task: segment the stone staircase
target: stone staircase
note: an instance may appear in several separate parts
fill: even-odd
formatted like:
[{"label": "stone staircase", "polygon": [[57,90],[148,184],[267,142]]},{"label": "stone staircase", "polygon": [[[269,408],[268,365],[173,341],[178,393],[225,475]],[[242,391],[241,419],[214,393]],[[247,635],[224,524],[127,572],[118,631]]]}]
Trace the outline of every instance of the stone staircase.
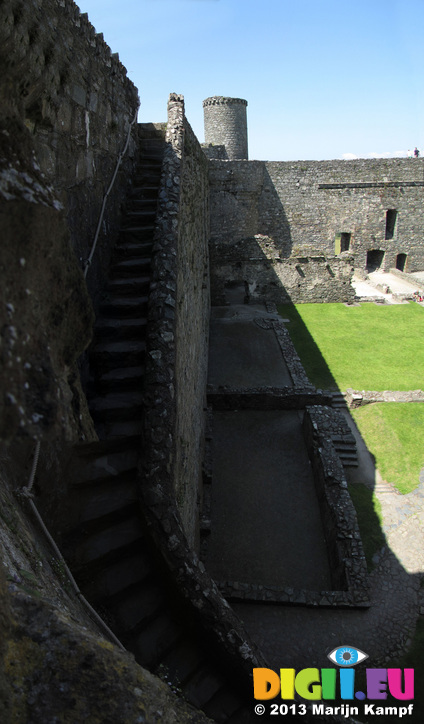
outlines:
[{"label": "stone staircase", "polygon": [[243,696],[234,685],[227,684],[235,678],[214,656],[213,647],[205,638],[205,633],[187,613],[187,607],[181,599],[148,535],[137,493],[137,465],[141,451],[142,391],[146,345],[145,338],[154,227],[164,142],[152,138],[141,143],[141,162],[127,203],[119,242],[113,255],[108,282],[101,303],[90,354],[89,406],[100,441],[74,448],[66,474],[70,483],[68,532],[63,536],[62,548],[82,592],[140,664],[165,680],[192,705],[201,709],[216,722],[245,722]]},{"label": "stone staircase", "polygon": [[344,467],[358,467],[359,463],[356,442],[352,434],[352,437],[334,435],[332,438],[333,444],[338,455]]},{"label": "stone staircase", "polygon": [[338,410],[346,409],[347,405],[343,393],[339,392],[333,392],[332,395],[332,401],[331,406],[332,404],[333,409],[340,409]]}]

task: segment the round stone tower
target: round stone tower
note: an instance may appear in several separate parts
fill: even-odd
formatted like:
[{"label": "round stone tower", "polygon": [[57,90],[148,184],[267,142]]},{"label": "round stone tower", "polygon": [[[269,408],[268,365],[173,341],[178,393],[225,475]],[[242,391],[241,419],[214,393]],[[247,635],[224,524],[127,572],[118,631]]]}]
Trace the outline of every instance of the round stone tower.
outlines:
[{"label": "round stone tower", "polygon": [[224,145],[229,160],[248,159],[247,118],[246,108],[248,102],[242,99],[218,96],[213,96],[203,101],[204,114],[205,144]]}]

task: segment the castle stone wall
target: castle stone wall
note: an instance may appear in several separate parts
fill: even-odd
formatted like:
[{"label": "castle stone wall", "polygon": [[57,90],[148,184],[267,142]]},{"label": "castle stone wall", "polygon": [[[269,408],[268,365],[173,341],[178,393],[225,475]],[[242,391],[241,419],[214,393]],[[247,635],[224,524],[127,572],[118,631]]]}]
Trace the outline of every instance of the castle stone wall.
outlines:
[{"label": "castle stone wall", "polygon": [[[12,160],[17,173],[33,173],[36,166],[55,189],[55,194],[64,207],[73,247],[79,261],[88,257],[98,220],[104,194],[110,182],[118,156],[124,145],[129,123],[134,117],[138,104],[138,92],[129,80],[117,54],[113,55],[110,49],[72,0],[4,0],[0,10],[0,75],[7,80],[0,91],[1,108],[0,121],[10,147],[4,150],[3,164],[7,165]],[[98,288],[110,257],[110,245],[116,237],[121,202],[134,155],[134,141],[117,180],[113,195],[108,202],[95,259],[87,279],[92,293]],[[28,147],[28,141],[36,155],[23,157],[21,149]],[[15,151],[18,158],[12,159]]]},{"label": "castle stone wall", "polygon": [[[423,159],[390,159],[384,160],[270,162],[211,160],[210,165],[212,286],[215,301],[232,279],[246,285],[251,297],[269,296],[275,301],[289,297],[294,301],[349,301],[352,294],[348,290],[353,267],[358,270],[365,270],[368,250],[383,250],[381,268],[386,269],[396,266],[397,254],[407,254],[406,271],[414,271],[424,267],[422,207],[424,198]],[[392,238],[387,238],[386,223],[388,210],[396,210],[396,221]],[[341,233],[349,239],[349,250],[338,253],[336,240]]]},{"label": "castle stone wall", "polygon": [[152,474],[163,488],[167,488],[169,501],[176,500],[184,531],[191,546],[197,544],[202,485],[202,465],[203,455],[210,295],[209,288],[208,240],[209,236],[208,163],[195,136],[184,115],[184,102],[182,96],[171,94],[168,107],[167,144],[163,165],[153,266],[153,281],[149,303],[148,358],[146,373],[145,436],[145,468],[150,479]]}]

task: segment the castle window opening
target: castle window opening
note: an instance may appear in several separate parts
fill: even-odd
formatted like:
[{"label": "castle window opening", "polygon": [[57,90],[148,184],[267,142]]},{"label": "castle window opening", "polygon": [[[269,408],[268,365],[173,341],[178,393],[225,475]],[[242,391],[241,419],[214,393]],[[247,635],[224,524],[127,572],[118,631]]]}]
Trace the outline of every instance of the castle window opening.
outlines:
[{"label": "castle window opening", "polygon": [[382,267],[383,262],[384,258],[385,252],[384,250],[368,250],[367,255],[366,271],[370,273]]},{"label": "castle window opening", "polygon": [[399,253],[396,258],[396,269],[400,270],[401,271],[405,271],[406,267],[407,258],[407,254],[405,253]]},{"label": "castle window opening", "polygon": [[388,240],[395,238],[396,227],[397,217],[397,210],[393,209],[389,209],[386,213],[386,220],[385,239]]},{"label": "castle window opening", "polygon": [[349,250],[351,241],[351,232],[340,232],[336,233],[335,240],[335,253],[336,255]]}]

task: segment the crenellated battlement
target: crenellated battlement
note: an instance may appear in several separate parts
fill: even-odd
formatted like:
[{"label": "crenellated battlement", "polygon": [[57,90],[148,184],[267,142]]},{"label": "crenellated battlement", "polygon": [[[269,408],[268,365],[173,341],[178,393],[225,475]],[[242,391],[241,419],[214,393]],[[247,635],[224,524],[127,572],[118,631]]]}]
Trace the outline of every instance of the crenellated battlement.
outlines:
[{"label": "crenellated battlement", "polygon": [[249,104],[246,100],[239,98],[235,98],[220,96],[215,96],[207,98],[203,102],[203,107],[212,106],[222,105],[231,106],[235,104],[240,104],[246,106]]}]

